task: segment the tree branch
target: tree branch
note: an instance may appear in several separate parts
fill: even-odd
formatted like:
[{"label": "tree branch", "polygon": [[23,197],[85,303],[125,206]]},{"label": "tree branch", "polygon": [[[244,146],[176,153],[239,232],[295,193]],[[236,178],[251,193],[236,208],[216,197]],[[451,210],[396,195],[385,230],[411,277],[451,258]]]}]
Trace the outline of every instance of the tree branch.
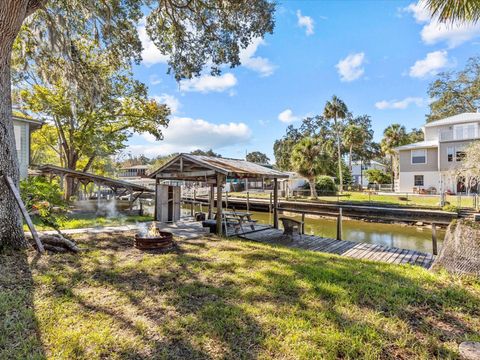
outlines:
[{"label": "tree branch", "polygon": [[47,2],[47,0],[29,0],[27,5],[25,18],[29,16],[44,6]]}]

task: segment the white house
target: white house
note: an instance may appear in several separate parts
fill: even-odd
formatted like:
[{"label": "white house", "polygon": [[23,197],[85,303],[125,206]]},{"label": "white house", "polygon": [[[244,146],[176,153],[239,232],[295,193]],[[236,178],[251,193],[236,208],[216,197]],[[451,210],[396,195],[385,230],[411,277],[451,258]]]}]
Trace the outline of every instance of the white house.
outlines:
[{"label": "white house", "polygon": [[27,177],[28,173],[28,168],[30,164],[30,145],[31,133],[35,130],[40,128],[43,124],[41,121],[30,118],[14,115],[13,120],[15,139],[17,154],[19,162],[20,176],[22,179]]},{"label": "white house", "polygon": [[401,192],[420,192],[429,190],[429,192],[448,192],[455,193],[465,191],[463,180],[454,176],[453,171],[463,159],[465,147],[473,141],[480,139],[479,125],[480,121],[480,113],[464,113],[425,124],[422,129],[424,133],[425,141],[401,146],[395,149],[398,154],[399,162],[399,176],[397,190]]},{"label": "white house", "polygon": [[385,172],[386,170],[386,165],[376,161],[370,160],[372,161],[352,161],[352,169],[351,173],[352,177],[352,183],[356,185],[362,185],[362,187],[367,187],[369,184],[367,176],[365,175],[365,171],[373,169],[378,170]]}]

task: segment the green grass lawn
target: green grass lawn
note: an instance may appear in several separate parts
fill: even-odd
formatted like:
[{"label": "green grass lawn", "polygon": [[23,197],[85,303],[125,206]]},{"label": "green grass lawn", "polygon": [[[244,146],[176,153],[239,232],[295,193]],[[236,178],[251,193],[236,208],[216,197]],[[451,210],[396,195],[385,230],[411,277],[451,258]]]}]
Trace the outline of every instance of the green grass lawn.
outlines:
[{"label": "green grass lawn", "polygon": [[82,236],[78,241],[85,251],[78,254],[47,255],[37,258],[33,251],[0,254],[0,359],[48,358],[55,359],[223,359],[227,358],[290,359],[407,359],[458,358],[457,345],[464,340],[480,340],[480,283],[471,279],[431,273],[418,267],[389,265],[232,239],[219,239],[213,236],[196,240],[178,241],[178,250],[163,254],[142,252],[132,248],[132,234]]},{"label": "green grass lawn", "polygon": [[[121,215],[117,217],[98,217],[91,213],[87,214],[75,214],[69,215],[67,220],[62,224],[61,229],[74,229],[95,227],[102,226],[118,226],[128,224],[133,224],[139,222],[144,222],[153,220],[151,216],[129,215]],[[32,219],[37,230],[52,230],[51,228],[43,226],[39,220],[35,215]],[[24,223],[24,230],[28,232],[28,227]]]},{"label": "green grass lawn", "polygon": [[[421,196],[409,194],[408,195],[399,193],[390,195],[369,194],[365,192],[346,192],[340,196],[319,196],[317,200],[314,200],[306,196],[289,197],[289,200],[294,201],[327,202],[335,203],[340,202],[358,204],[372,204],[387,205],[402,206],[440,209],[439,203],[440,201],[439,196]],[[462,197],[461,203],[461,207],[473,208],[473,199],[470,197]],[[268,193],[262,193],[250,192],[250,198],[269,199],[271,195]],[[450,202],[453,205],[457,206],[458,202],[458,196],[446,196],[446,201]],[[234,197],[247,198],[246,192],[233,192],[228,195]]]}]

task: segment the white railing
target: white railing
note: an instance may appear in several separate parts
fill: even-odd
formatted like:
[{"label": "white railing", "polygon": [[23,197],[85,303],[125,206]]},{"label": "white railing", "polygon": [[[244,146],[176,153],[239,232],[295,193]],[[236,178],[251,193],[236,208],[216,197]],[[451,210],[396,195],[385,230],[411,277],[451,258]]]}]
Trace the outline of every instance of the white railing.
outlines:
[{"label": "white railing", "polygon": [[465,140],[476,139],[480,137],[479,134],[479,130],[477,126],[476,128],[470,129],[464,128],[466,129],[459,129],[444,131],[440,132],[440,141],[451,141],[460,140],[458,141]]}]

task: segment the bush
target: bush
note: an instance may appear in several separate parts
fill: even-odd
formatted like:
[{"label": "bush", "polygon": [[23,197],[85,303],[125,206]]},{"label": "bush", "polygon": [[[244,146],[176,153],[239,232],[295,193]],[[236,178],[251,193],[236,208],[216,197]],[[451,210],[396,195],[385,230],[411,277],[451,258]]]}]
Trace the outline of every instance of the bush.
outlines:
[{"label": "bush", "polygon": [[336,184],[335,183],[332,177],[328,176],[320,176],[318,177],[317,177],[315,182],[316,184],[316,189],[318,193],[323,194],[335,194],[337,190]]},{"label": "bush", "polygon": [[387,184],[391,183],[391,179],[389,175],[380,170],[376,169],[369,169],[364,172],[365,175],[370,183],[381,184]]},{"label": "bush", "polygon": [[63,194],[58,183],[49,181],[43,177],[30,177],[20,182],[20,191],[22,199],[29,213],[37,215],[43,225],[59,230],[62,224],[66,219],[65,215],[67,208],[67,203],[63,199]]},{"label": "bush", "polygon": [[444,205],[442,208],[443,211],[453,212],[457,212],[457,213],[459,212],[459,208],[458,207],[454,205],[448,204],[449,205]]}]

